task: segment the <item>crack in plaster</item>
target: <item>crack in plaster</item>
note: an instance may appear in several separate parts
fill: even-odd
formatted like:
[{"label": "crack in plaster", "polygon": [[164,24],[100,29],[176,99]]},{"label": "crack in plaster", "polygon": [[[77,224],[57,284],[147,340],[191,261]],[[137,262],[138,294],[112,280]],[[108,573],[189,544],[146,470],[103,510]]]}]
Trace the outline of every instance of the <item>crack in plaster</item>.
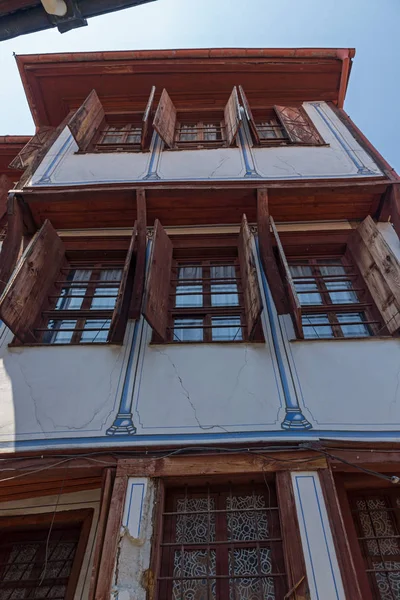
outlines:
[{"label": "crack in plaster", "polygon": [[284,170],[286,172],[290,173],[289,168],[293,174],[294,173],[300,177],[303,177],[304,175],[295,169],[294,166],[280,157],[276,155],[276,159],[285,164],[288,169],[284,168],[286,167],[281,167],[275,164],[273,166],[278,169]]},{"label": "crack in plaster", "polygon": [[209,179],[212,179],[215,175],[215,174],[223,165],[228,159],[228,157],[223,157],[225,158],[221,158],[219,163],[216,167],[212,172],[209,177]]},{"label": "crack in plaster", "polygon": [[37,424],[44,435],[45,435],[45,431],[39,417],[37,402],[34,396],[33,390],[33,386],[29,383],[24,371],[18,359],[16,360],[17,364],[21,373],[23,379],[29,391],[29,395],[33,403],[34,409],[35,421],[36,419]]}]

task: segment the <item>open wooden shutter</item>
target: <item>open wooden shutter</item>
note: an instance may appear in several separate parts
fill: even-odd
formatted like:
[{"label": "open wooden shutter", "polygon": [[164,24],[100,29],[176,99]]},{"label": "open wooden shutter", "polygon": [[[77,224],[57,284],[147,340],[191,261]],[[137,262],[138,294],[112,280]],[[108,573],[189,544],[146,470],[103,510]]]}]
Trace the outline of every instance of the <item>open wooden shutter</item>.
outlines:
[{"label": "open wooden shutter", "polygon": [[139,189],[136,191],[137,213],[137,236],[135,272],[129,314],[129,318],[134,319],[139,319],[141,314],[141,309],[142,305],[145,279],[146,265],[146,257],[147,237],[146,233],[147,223],[146,204],[145,189]]},{"label": "open wooden shutter", "polygon": [[111,321],[107,342],[122,344],[128,319],[133,286],[136,260],[136,252],[135,250],[137,234],[137,225],[135,222],[128,251],[126,257],[117,298]]},{"label": "open wooden shutter", "polygon": [[256,144],[260,144],[260,140],[256,124],[252,113],[251,108],[243,88],[239,84],[239,91],[243,107],[252,133]]},{"label": "open wooden shutter", "polygon": [[280,261],[282,269],[285,275],[289,302],[292,315],[297,336],[302,339],[304,338],[304,334],[302,324],[302,320],[301,305],[297,294],[284,251],[275,223],[271,215],[270,220],[272,231],[276,241]]},{"label": "open wooden shutter", "polygon": [[1,222],[3,217],[7,214],[7,206],[8,192],[13,188],[13,184],[10,178],[4,174],[0,176],[0,221],[1,225],[3,225]]},{"label": "open wooden shutter", "polygon": [[2,293],[14,269],[22,250],[23,234],[23,212],[20,199],[12,193],[8,198],[7,209],[7,233],[1,248],[0,259],[0,293]]},{"label": "open wooden shutter", "polygon": [[146,149],[148,139],[149,125],[150,116],[151,116],[156,88],[153,86],[151,90],[149,98],[143,117],[142,122],[141,143],[141,147],[142,151]]},{"label": "open wooden shutter", "polygon": [[361,224],[351,233],[348,244],[352,257],[359,269],[390,334],[398,332],[400,328],[400,264],[370,216],[367,216]]},{"label": "open wooden shutter", "polygon": [[173,247],[171,242],[160,222],[156,219],[155,223],[152,250],[146,288],[143,315],[161,340],[165,341],[167,336],[168,322],[168,313],[170,282],[173,251]]},{"label": "open wooden shutter", "polygon": [[18,263],[12,276],[0,298],[0,317],[19,340],[23,342],[37,342],[33,331],[33,327],[39,316],[50,287],[54,284],[65,257],[65,250],[64,245],[49,221],[47,219],[40,230],[35,234]]},{"label": "open wooden shutter", "polygon": [[324,141],[302,107],[295,107],[275,106],[274,108],[281,123],[285,129],[291,142],[298,144],[311,145],[319,145],[324,144]]},{"label": "open wooden shutter", "polygon": [[80,151],[85,151],[88,147],[105,117],[104,110],[95,90],[92,90],[81,106],[75,113],[68,122],[68,126],[78,146]]},{"label": "open wooden shutter", "polygon": [[177,111],[166,89],[163,90],[155,115],[153,123],[154,128],[166,144],[171,148],[173,147],[175,134]]},{"label": "open wooden shutter", "polygon": [[239,103],[237,89],[235,85],[224,110],[224,115],[226,135],[226,140],[228,147],[232,144],[235,139],[238,132],[239,127],[241,123],[241,116]]},{"label": "open wooden shutter", "polygon": [[47,126],[42,126],[37,132],[22,149],[9,165],[10,169],[24,170],[32,165],[37,155],[43,151],[43,149],[47,150],[49,147],[49,140],[52,139],[55,131],[55,127]]},{"label": "open wooden shutter", "polygon": [[257,192],[257,217],[258,235],[259,251],[262,264],[275,305],[278,314],[288,314],[288,309],[287,296],[285,289],[275,256],[273,248],[272,236],[270,226],[270,219],[268,203],[268,194],[266,189],[259,189]]},{"label": "open wooden shutter", "polygon": [[253,252],[252,249],[252,237],[247,220],[246,215],[243,215],[242,220],[238,243],[238,249],[244,305],[245,309],[247,330],[249,339],[252,340],[254,336],[256,326],[262,310],[262,304]]}]

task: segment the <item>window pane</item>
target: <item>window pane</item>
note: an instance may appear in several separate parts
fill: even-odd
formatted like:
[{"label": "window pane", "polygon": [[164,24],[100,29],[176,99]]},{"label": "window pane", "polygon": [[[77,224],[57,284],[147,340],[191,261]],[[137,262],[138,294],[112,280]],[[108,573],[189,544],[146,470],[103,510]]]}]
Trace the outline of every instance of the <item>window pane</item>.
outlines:
[{"label": "window pane", "polygon": [[[211,283],[211,293],[212,291],[211,302],[212,306],[235,306],[239,305],[239,299],[237,291],[237,286],[236,282],[230,282],[225,284],[220,281],[216,284]],[[234,265],[220,265],[210,267],[210,273],[211,279],[215,279],[219,280],[224,279],[236,279],[236,271]]]},{"label": "window pane", "polygon": [[[327,290],[333,290],[337,289],[341,290],[345,289],[350,291],[332,292],[329,295],[332,303],[336,304],[345,303],[355,303],[359,301],[355,292],[351,291],[353,286],[352,281],[329,281],[325,281],[325,283]],[[320,266],[319,268],[321,275],[329,277],[330,276],[342,276],[346,277],[347,273],[340,261],[332,261],[332,266]],[[331,261],[325,261],[326,263]]]},{"label": "window pane", "polygon": [[56,310],[80,310],[84,298],[82,297],[74,298],[74,296],[84,296],[86,292],[87,283],[84,283],[81,288],[76,285],[80,282],[88,282],[92,274],[92,271],[88,269],[78,269],[69,271],[66,281],[75,284],[71,287],[66,287],[62,288],[59,299],[56,304]]},{"label": "window pane", "polygon": [[125,133],[123,130],[123,127],[119,127],[117,126],[115,127],[108,127],[107,131],[106,132],[102,141],[103,144],[111,144],[122,143],[124,139]]},{"label": "window pane", "polygon": [[105,319],[101,320],[86,320],[84,327],[85,331],[82,331],[81,342],[90,342],[94,343],[105,342],[107,341],[109,326],[110,328],[111,320],[109,319]]},{"label": "window pane", "polygon": [[180,141],[196,141],[197,139],[197,124],[182,124],[180,127],[180,133],[179,137]]},{"label": "window pane", "polygon": [[199,341],[199,342],[203,341],[203,329],[199,328],[203,326],[203,319],[199,318],[180,318],[174,320],[174,331],[173,340],[180,342]]},{"label": "window pane", "polygon": [[371,335],[368,325],[363,324],[365,317],[364,313],[342,313],[336,315],[339,323],[346,323],[353,322],[356,324],[345,325],[341,325],[341,329],[345,337],[363,337]]},{"label": "window pane", "polygon": [[270,139],[283,138],[284,134],[282,128],[279,124],[275,119],[268,120],[270,121],[265,120],[256,124],[257,128],[260,139]]},{"label": "window pane", "polygon": [[49,332],[44,332],[43,339],[43,343],[54,344],[59,344],[70,343],[74,332],[72,331],[62,331],[65,329],[75,329],[77,322],[76,320],[51,320],[48,322],[48,326]]},{"label": "window pane", "polygon": [[[119,288],[118,282],[115,287],[106,287],[98,286],[94,291],[94,297],[91,304],[91,309],[99,309],[101,310],[114,309]],[[120,281],[122,276],[122,269],[105,269],[100,272],[99,282],[109,282]],[[114,296],[105,298],[101,296],[110,296]]]},{"label": "window pane", "polygon": [[[178,283],[176,289],[175,307],[199,307],[203,306],[203,299],[202,272],[202,266],[188,266],[186,267],[179,267],[178,272]],[[193,280],[200,280],[199,283],[194,283]],[[190,283],[184,284],[186,279]]]},{"label": "window pane", "polygon": [[312,268],[308,266],[290,265],[290,271],[294,281],[295,288],[299,296],[300,305],[319,305],[323,304],[322,297],[319,292],[313,293],[314,290],[318,290],[316,280],[305,279],[301,279],[301,277],[308,278],[313,276]]},{"label": "window pane", "polygon": [[131,127],[130,132],[127,137],[127,143],[134,144],[140,144],[141,140],[141,128],[139,127]]},{"label": "window pane", "polygon": [[332,328],[327,315],[320,315],[317,314],[313,315],[302,315],[302,323],[304,332],[304,336],[306,339],[319,338],[332,338],[334,337]]},{"label": "window pane", "polygon": [[218,124],[214,123],[205,123],[203,127],[204,127],[204,140],[209,141],[216,141],[221,139],[221,132],[220,127]]},{"label": "window pane", "polygon": [[239,341],[243,339],[241,325],[241,321],[240,317],[232,317],[212,317],[212,341]]}]

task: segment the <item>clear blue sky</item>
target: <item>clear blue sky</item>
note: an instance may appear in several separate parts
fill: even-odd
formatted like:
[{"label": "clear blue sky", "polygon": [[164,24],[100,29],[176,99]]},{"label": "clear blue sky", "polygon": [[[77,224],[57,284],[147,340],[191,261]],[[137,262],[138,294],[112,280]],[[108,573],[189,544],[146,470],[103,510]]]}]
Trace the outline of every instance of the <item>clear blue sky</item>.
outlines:
[{"label": "clear blue sky", "polygon": [[212,47],[356,47],[356,52],[345,107],[352,118],[393,167],[400,171],[400,0],[158,0],[146,5],[91,19],[88,26],[62,35],[56,30],[49,30],[0,43],[0,134],[32,134],[34,129],[20,81],[13,54],[108,50]]}]

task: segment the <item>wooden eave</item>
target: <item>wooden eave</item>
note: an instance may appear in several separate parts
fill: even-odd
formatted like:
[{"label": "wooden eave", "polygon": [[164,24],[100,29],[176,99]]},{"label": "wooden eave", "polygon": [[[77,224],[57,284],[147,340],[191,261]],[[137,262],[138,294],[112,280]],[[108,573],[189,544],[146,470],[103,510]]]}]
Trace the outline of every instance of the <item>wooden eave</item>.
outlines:
[{"label": "wooden eave", "polygon": [[350,73],[354,49],[213,49],[167,50],[77,53],[17,56],[16,60],[34,121],[37,126],[49,125],[57,126],[69,112],[78,108],[93,88],[97,91],[106,113],[143,111],[152,85],[157,86],[156,101],[160,95],[163,88],[167,89],[178,109],[223,109],[234,85],[242,84],[255,108],[277,104],[299,103],[305,101],[331,101],[340,106],[343,102]]},{"label": "wooden eave", "polygon": [[30,139],[31,136],[16,136],[7,135],[3,136],[0,136],[0,175],[7,175],[12,181],[18,181],[21,176],[21,172],[16,170],[10,169],[9,165]]},{"label": "wooden eave", "polygon": [[136,197],[134,191],[139,188],[146,189],[147,223],[152,225],[157,217],[166,226],[180,226],[234,224],[240,224],[243,213],[247,215],[249,222],[256,222],[256,210],[257,188],[268,187],[270,211],[277,222],[323,221],[347,219],[352,220],[362,220],[369,214],[373,216],[378,213],[386,191],[391,181],[385,178],[370,178],[359,181],[339,180],[335,181],[267,182],[244,181],[231,184],[227,182],[218,182],[198,184],[154,182],[149,181],[127,185],[104,185],[93,187],[62,188],[26,188],[20,192],[28,205],[38,228],[46,219],[50,219],[55,229],[105,228],[131,227],[136,219]]}]

